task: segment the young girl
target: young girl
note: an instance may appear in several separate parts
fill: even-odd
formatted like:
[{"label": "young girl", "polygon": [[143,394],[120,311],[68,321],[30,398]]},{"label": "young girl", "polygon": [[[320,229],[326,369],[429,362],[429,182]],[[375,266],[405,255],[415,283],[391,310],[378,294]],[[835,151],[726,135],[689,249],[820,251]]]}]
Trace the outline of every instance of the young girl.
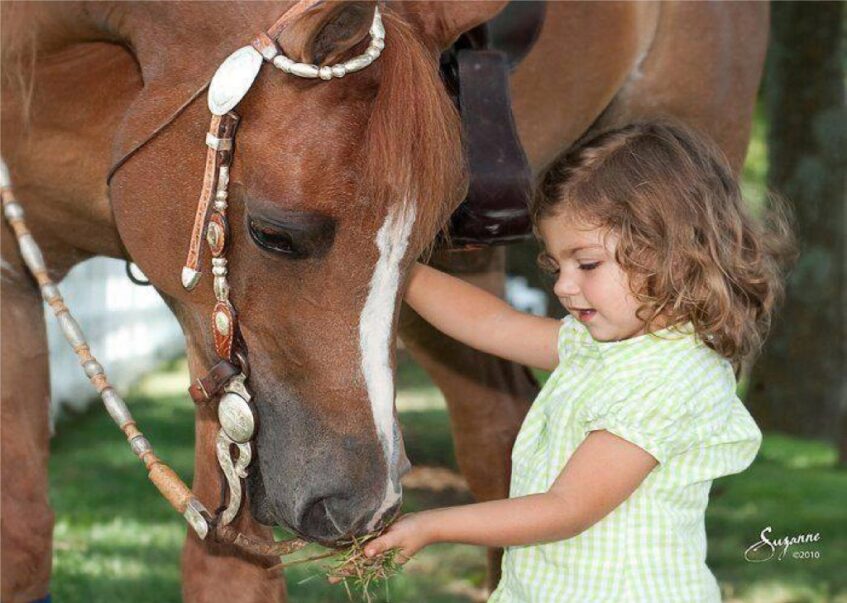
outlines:
[{"label": "young girl", "polygon": [[414,267],[405,301],[437,328],[472,347],[527,365],[553,371],[524,421],[513,447],[510,499],[406,514],[366,547],[368,557],[399,546],[402,561],[433,542],[452,542],[505,547],[501,580],[490,602],[719,602],[719,586],[705,563],[707,547],[704,519],[712,479],[747,469],[757,454],[762,433],[736,395],[736,377],[742,362],[759,350],[776,302],[782,293],[781,251],[790,249],[790,232],[779,214],[767,227],[747,216],[737,183],[719,150],[689,130],[669,122],[640,123],[599,135],[558,161],[547,171],[532,207],[533,222],[543,244],[541,263],[557,276],[553,290],[569,314],[561,321],[519,313],[486,292],[420,264]]}]

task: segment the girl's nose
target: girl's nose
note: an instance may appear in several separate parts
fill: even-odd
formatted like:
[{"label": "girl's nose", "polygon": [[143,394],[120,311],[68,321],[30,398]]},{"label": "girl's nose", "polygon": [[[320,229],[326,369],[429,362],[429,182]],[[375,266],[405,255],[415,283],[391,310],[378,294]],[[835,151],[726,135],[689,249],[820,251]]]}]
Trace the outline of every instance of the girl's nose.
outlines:
[{"label": "girl's nose", "polygon": [[562,271],[553,288],[555,294],[560,297],[576,296],[579,292],[579,288],[575,280],[568,275],[563,271]]}]

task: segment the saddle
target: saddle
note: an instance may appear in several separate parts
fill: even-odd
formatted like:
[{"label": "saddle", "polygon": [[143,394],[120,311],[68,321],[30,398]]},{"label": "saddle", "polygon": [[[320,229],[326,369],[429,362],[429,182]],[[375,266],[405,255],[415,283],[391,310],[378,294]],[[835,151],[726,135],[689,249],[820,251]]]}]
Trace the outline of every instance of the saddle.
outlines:
[{"label": "saddle", "polygon": [[455,249],[470,249],[485,246],[511,244],[527,238],[532,234],[528,206],[533,187],[533,176],[514,124],[509,87],[509,72],[515,68],[533,47],[542,27],[546,6],[543,0],[519,1],[513,0],[493,19],[463,34],[441,57],[441,75],[460,113],[470,179],[467,197],[453,214],[449,224],[449,241],[440,241]]}]

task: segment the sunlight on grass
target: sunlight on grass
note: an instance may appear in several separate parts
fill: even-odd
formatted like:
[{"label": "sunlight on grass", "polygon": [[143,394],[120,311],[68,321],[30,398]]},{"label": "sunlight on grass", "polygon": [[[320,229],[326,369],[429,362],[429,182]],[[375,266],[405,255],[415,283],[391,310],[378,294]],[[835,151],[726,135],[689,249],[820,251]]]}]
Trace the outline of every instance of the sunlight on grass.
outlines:
[{"label": "sunlight on grass", "polygon": [[159,396],[182,396],[186,394],[190,381],[186,358],[183,357],[171,363],[163,370],[148,375],[136,386],[135,391],[138,395],[154,397]]},{"label": "sunlight on grass", "polygon": [[763,460],[773,462],[796,469],[803,469],[817,467],[821,468],[834,467],[837,461],[837,452],[834,447],[822,442],[802,440],[797,440],[791,437],[773,433],[767,440],[763,442],[759,456]]},{"label": "sunlight on grass", "polygon": [[742,594],[734,594],[731,590],[724,593],[724,603],[783,603],[828,603],[832,601],[825,589],[816,589],[809,586],[794,584],[786,581],[775,580],[771,581],[764,581],[744,590]]}]

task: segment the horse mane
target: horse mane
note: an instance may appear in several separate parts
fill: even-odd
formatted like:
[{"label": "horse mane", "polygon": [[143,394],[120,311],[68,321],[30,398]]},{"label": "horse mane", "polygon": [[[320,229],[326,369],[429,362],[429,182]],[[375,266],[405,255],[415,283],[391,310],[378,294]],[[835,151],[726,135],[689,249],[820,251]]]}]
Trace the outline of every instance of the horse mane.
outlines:
[{"label": "horse mane", "polygon": [[430,245],[455,208],[467,194],[467,177],[462,146],[460,118],[440,78],[436,59],[403,18],[388,8],[383,13],[387,44],[379,60],[382,75],[365,136],[363,175],[364,192],[374,207],[387,207],[403,200],[416,206],[416,218],[413,239],[414,250],[422,250]]},{"label": "horse mane", "polygon": [[40,24],[27,10],[29,3],[3,2],[2,7],[2,45],[0,45],[0,64],[2,64],[2,85],[19,96],[22,110],[22,119],[25,125],[29,123],[31,115],[31,108],[35,79],[35,68],[37,60],[39,40]]}]

